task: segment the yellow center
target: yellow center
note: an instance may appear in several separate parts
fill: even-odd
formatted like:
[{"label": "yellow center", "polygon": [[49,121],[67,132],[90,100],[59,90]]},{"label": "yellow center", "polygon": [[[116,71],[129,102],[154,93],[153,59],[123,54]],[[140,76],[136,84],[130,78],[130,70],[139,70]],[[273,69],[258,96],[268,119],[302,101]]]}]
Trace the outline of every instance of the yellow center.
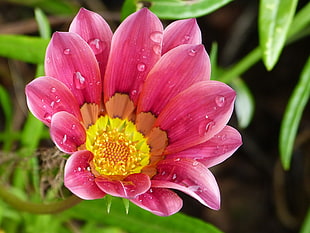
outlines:
[{"label": "yellow center", "polygon": [[92,162],[92,166],[100,175],[125,176],[135,173],[140,173],[142,168],[149,164],[150,154],[150,149],[143,135],[138,131],[133,123],[127,120],[122,120],[118,118],[111,118],[107,116],[103,116],[98,119],[94,125],[90,126],[87,130],[86,149],[92,152],[94,156]]}]

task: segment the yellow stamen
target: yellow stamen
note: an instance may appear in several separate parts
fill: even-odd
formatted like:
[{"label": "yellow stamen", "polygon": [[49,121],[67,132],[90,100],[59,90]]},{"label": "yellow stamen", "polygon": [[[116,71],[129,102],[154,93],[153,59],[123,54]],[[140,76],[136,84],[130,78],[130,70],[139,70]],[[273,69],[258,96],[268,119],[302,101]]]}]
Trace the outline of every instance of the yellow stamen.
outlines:
[{"label": "yellow stamen", "polygon": [[99,175],[124,176],[135,173],[140,173],[143,167],[149,164],[150,158],[150,149],[143,135],[138,132],[134,124],[130,121],[117,118],[111,118],[107,116],[103,116],[98,119],[94,125],[90,126],[87,130],[86,149],[92,152],[94,156],[92,163],[93,167]]}]

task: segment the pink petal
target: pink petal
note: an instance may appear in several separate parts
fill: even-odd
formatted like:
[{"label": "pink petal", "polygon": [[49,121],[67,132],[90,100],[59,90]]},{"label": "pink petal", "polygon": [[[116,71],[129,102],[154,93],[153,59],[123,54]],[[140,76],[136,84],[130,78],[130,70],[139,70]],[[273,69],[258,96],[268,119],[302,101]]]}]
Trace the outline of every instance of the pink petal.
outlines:
[{"label": "pink petal", "polygon": [[112,39],[111,51],[107,66],[104,84],[104,98],[105,102],[117,92],[120,93],[126,93],[130,95],[131,100],[136,101],[141,90],[141,87],[149,71],[161,56],[161,51],[163,31],[162,25],[159,19],[147,9],[144,8],[126,18],[116,31]]},{"label": "pink petal", "polygon": [[99,64],[101,75],[103,80],[109,54],[111,43],[113,33],[110,28],[106,21],[98,14],[94,12],[84,9],[86,8],[81,8],[76,16],[71,23],[69,31],[74,32],[80,35],[89,45],[92,49],[94,53]]},{"label": "pink petal", "polygon": [[172,191],[167,189],[157,188],[152,188],[147,191],[147,192],[140,195],[134,199],[129,200],[138,206],[155,214],[161,216],[168,216],[174,214],[179,211],[182,207],[183,203],[182,199],[175,193]]},{"label": "pink petal", "polygon": [[53,78],[49,77],[39,77],[31,82],[27,85],[25,90],[27,99],[27,104],[30,110],[33,114],[35,116],[44,123],[49,126],[53,115],[54,114],[60,111],[66,111],[74,116],[80,120],[82,119],[79,107],[77,101],[73,95],[70,91],[64,84]]},{"label": "pink petal", "polygon": [[204,205],[216,210],[220,208],[220,194],[218,186],[216,181],[212,173],[202,164],[194,160],[188,159],[183,159],[179,158],[174,160],[170,159],[163,160],[158,163],[157,168],[158,174],[152,178],[152,187],[165,188],[169,188],[178,190],[183,192],[191,196],[200,202]]},{"label": "pink petal", "polygon": [[202,81],[193,85],[189,88],[182,92],[172,99],[170,101],[163,110],[155,122],[154,127],[158,127],[168,133],[169,144],[165,152],[166,154],[175,153],[204,142],[212,137],[224,128],[232,114],[235,97],[235,91],[225,84],[217,81]]},{"label": "pink petal", "polygon": [[175,21],[169,25],[168,25],[164,31],[163,48],[163,54],[175,47],[180,45],[183,44],[201,44],[202,39],[201,38],[201,32],[197,23],[196,19],[183,19],[185,20],[181,20]]},{"label": "pink petal", "polygon": [[210,75],[210,63],[208,55],[202,45],[182,45],[166,53],[156,64],[150,72],[144,85],[141,94],[140,100],[138,103],[138,112],[146,112],[150,111],[156,115],[158,115],[169,101],[173,97],[190,86],[199,81],[208,80]]},{"label": "pink petal", "polygon": [[55,32],[47,48],[45,63],[45,69],[46,75],[54,77],[64,83],[72,92],[77,99],[80,106],[87,102],[88,103],[95,103],[99,104],[101,96],[102,84],[98,63],[92,50],[86,42],[77,34],[70,32]]},{"label": "pink petal", "polygon": [[144,193],[145,192],[149,189],[151,184],[149,176],[146,175],[141,173],[135,173],[137,174],[132,174],[127,176],[124,180],[114,180],[103,177],[97,177],[96,179],[96,183],[100,189],[104,192],[113,196],[121,197],[126,198],[133,198],[140,194]]},{"label": "pink petal", "polygon": [[83,150],[85,151],[78,151],[71,155],[67,161],[64,172],[64,183],[67,188],[73,193],[80,198],[88,200],[101,198],[105,196],[105,194],[102,190],[98,188],[95,182],[95,178],[91,171],[90,167],[89,162],[93,157],[92,153],[89,151]]},{"label": "pink petal", "polygon": [[54,142],[60,150],[67,153],[71,153],[76,151],[79,146],[85,143],[86,139],[86,132],[84,127],[77,118],[70,114],[66,112],[62,111],[57,113],[53,115],[50,129],[51,137]]},{"label": "pink petal", "polygon": [[166,156],[167,159],[186,158],[190,159],[194,159],[202,163],[207,167],[211,167],[218,164],[222,162],[228,158],[240,147],[242,143],[242,139],[240,133],[235,129],[229,126],[225,126],[220,132],[206,142],[199,144],[195,146],[174,154],[170,154]]}]

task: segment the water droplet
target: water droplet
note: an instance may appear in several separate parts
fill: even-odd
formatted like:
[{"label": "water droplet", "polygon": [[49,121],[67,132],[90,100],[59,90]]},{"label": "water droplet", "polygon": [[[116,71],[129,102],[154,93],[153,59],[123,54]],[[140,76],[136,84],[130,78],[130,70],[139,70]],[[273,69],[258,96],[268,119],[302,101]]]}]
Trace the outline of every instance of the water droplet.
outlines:
[{"label": "water droplet", "polygon": [[89,45],[95,54],[95,55],[101,53],[105,48],[106,47],[104,42],[101,40],[97,38],[93,39],[90,39],[88,42]]},{"label": "water droplet", "polygon": [[224,142],[227,138],[227,135],[225,134],[224,133],[221,137],[221,138]]},{"label": "water droplet", "polygon": [[206,135],[206,133],[212,129],[215,125],[215,122],[211,120],[207,119],[209,120],[206,119],[205,121],[201,122],[198,128],[198,131],[200,132],[198,132],[201,137],[202,135],[202,137]]},{"label": "water droplet", "polygon": [[190,35],[185,35],[184,38],[185,41],[188,41],[190,39]]},{"label": "water droplet", "polygon": [[197,54],[197,50],[193,49],[191,49],[188,51],[188,55],[191,56],[195,56]]},{"label": "water droplet", "polygon": [[86,169],[87,171],[91,171],[91,167],[89,165]]},{"label": "water droplet", "polygon": [[97,81],[96,84],[97,85],[99,86],[101,83],[100,81]]},{"label": "water droplet", "polygon": [[194,161],[192,164],[193,166],[197,166],[199,163],[200,162]]},{"label": "water droplet", "polygon": [[62,142],[62,144],[65,144],[67,140],[67,136],[66,133],[63,137]]},{"label": "water droplet", "polygon": [[207,119],[210,117],[207,115],[204,117]]},{"label": "water droplet", "polygon": [[73,76],[74,81],[73,79],[74,84],[77,89],[84,89],[86,86],[86,81],[85,76],[84,78],[80,72],[75,72]]},{"label": "water droplet", "polygon": [[44,119],[49,122],[51,122],[51,118],[52,118],[51,114],[50,114],[46,112],[44,115]]},{"label": "water droplet", "polygon": [[56,91],[56,88],[54,87],[52,87],[50,91],[53,93],[57,92]]},{"label": "water droplet", "polygon": [[173,161],[177,162],[181,160],[180,158],[173,159],[175,160]]},{"label": "water droplet", "polygon": [[79,171],[82,171],[82,168],[80,167],[78,167],[77,170],[77,171],[81,172]]},{"label": "water droplet", "polygon": [[53,108],[55,104],[55,101],[52,101],[50,104],[51,108]]},{"label": "water droplet", "polygon": [[161,45],[157,44],[153,46],[153,50],[155,54],[160,55],[161,55],[161,49],[162,49]]},{"label": "water droplet", "polygon": [[68,48],[67,48],[63,50],[63,52],[66,56],[67,55],[71,54],[71,50]]},{"label": "water droplet", "polygon": [[178,175],[174,174],[173,173],[172,180],[174,180],[178,177],[176,176]]},{"label": "water droplet", "polygon": [[150,193],[153,193],[153,189],[151,187],[149,190]]},{"label": "water droplet", "polygon": [[131,96],[133,96],[137,95],[137,90],[132,90],[131,92]]},{"label": "water droplet", "polygon": [[71,128],[73,131],[76,127],[76,125],[74,124],[72,124]]},{"label": "water droplet", "polygon": [[147,66],[143,63],[139,63],[138,65],[137,63],[137,67],[138,71],[142,72],[145,71],[146,67]]},{"label": "water droplet", "polygon": [[56,99],[56,103],[58,103],[62,100],[59,98],[58,98]]},{"label": "water droplet", "polygon": [[215,101],[217,105],[217,106],[222,107],[224,106],[225,102],[225,97],[223,96],[217,96],[215,99]]},{"label": "water droplet", "polygon": [[166,173],[164,170],[161,174],[161,175],[165,175]]},{"label": "water droplet", "polygon": [[191,185],[193,186],[189,186],[188,188],[190,191],[197,192],[198,190],[202,190],[201,189],[199,185]]},{"label": "water droplet", "polygon": [[163,38],[163,33],[159,31],[155,31],[150,34],[150,38],[153,42],[157,43],[161,43]]}]

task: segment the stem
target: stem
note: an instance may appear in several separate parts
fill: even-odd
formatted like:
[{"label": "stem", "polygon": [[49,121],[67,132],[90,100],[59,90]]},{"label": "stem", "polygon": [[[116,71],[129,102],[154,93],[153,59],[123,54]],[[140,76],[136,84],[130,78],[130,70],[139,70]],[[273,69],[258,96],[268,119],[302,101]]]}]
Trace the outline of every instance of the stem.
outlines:
[{"label": "stem", "polygon": [[1,184],[0,185],[0,198],[14,208],[20,211],[23,211],[35,214],[52,214],[60,212],[70,208],[79,203],[83,200],[74,195],[71,196],[66,199],[57,202],[45,204],[41,203],[34,203],[22,200],[18,197],[7,190],[9,188]]},{"label": "stem", "polygon": [[242,59],[230,69],[229,69],[225,72],[223,74],[220,78],[220,81],[227,83],[231,82],[232,79],[240,75],[247,70],[261,59],[261,51],[259,47],[257,47],[253,50]]}]

